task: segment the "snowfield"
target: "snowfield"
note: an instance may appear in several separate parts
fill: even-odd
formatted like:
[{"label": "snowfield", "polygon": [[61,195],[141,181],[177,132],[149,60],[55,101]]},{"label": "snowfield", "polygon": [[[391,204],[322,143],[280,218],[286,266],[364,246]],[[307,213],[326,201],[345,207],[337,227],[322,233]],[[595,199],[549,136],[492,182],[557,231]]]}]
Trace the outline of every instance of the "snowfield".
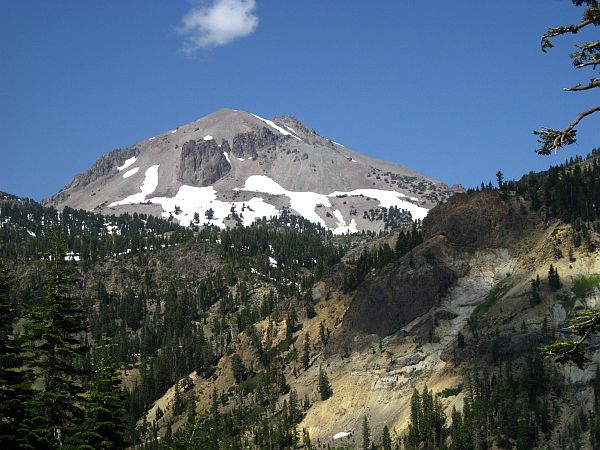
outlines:
[{"label": "snowfield", "polygon": [[118,171],[121,171],[129,167],[135,163],[138,158],[134,156],[126,160],[122,166],[119,166],[117,167]]},{"label": "snowfield", "polygon": [[272,121],[251,113],[251,115],[264,122],[268,125],[282,134],[291,136],[298,140],[302,141],[303,140],[294,134],[277,125]]},{"label": "snowfield", "polygon": [[344,196],[360,196],[360,195],[377,199],[380,207],[390,208],[390,207],[395,206],[401,209],[406,209],[411,213],[413,220],[422,219],[426,216],[428,211],[427,209],[411,203],[408,199],[416,201],[418,200],[413,197],[409,197],[402,193],[395,191],[391,191],[375,189],[358,189],[356,190],[346,192],[336,191],[330,194],[329,197]]},{"label": "snowfield", "polygon": [[135,168],[129,170],[123,174],[123,178],[125,179],[128,178],[133,175],[139,171],[139,167],[135,167]]},{"label": "snowfield", "polygon": [[146,201],[146,197],[151,194],[155,191],[158,185],[158,171],[159,165],[154,165],[146,170],[145,174],[145,178],[140,188],[140,192],[129,196],[119,201],[114,202],[108,205],[109,207],[121,205],[140,203]]},{"label": "snowfield", "polygon": [[[158,187],[158,165],[154,165],[145,171],[145,177],[139,192],[109,205],[113,206],[146,202],[160,205],[163,210],[162,216],[167,219],[173,218],[183,225],[198,224],[214,225],[225,229],[225,220],[239,217],[245,227],[264,217],[271,218],[280,215],[280,210],[257,195],[248,201],[242,202],[222,201],[217,199],[217,192],[213,186],[201,187],[182,185],[174,197],[149,197]],[[330,230],[336,235],[359,232],[358,225],[353,217],[348,224],[339,208],[331,212],[336,223],[334,227],[328,227],[321,215],[325,215],[325,208],[332,208],[330,198],[344,196],[362,196],[376,199],[381,207],[389,208],[393,206],[410,211],[413,219],[423,219],[429,210],[409,202],[412,198],[398,192],[374,189],[359,189],[347,192],[337,191],[327,195],[313,192],[289,191],[269,177],[264,175],[253,175],[248,177],[240,190],[254,193],[288,197],[291,209],[299,215]],[[138,171],[136,167],[123,175],[131,176]],[[229,155],[224,153],[228,161]],[[193,221],[197,213],[198,219]],[[317,211],[321,208],[321,214]]]},{"label": "snowfield", "polygon": [[290,204],[291,208],[310,221],[326,227],[324,220],[315,212],[316,207],[320,204],[326,207],[331,207],[331,204],[326,195],[309,192],[303,192],[289,191],[285,189],[269,177],[262,175],[253,175],[247,179],[242,190],[247,191],[258,192],[270,194],[287,196],[290,200]]},{"label": "snowfield", "polygon": [[[155,197],[148,200],[152,203],[160,204],[164,211],[162,215],[166,218],[173,216],[182,224],[186,226],[193,222],[195,213],[199,215],[199,224],[208,224],[215,225],[221,228],[225,228],[224,220],[232,214],[230,209],[235,208],[235,212],[241,217],[244,226],[248,226],[258,219],[264,217],[270,218],[278,215],[279,211],[272,205],[264,202],[262,198],[256,196],[247,202],[226,202],[217,200],[214,186],[202,187],[197,187],[182,185],[175,197]],[[213,209],[212,219],[207,218],[207,211]]]}]

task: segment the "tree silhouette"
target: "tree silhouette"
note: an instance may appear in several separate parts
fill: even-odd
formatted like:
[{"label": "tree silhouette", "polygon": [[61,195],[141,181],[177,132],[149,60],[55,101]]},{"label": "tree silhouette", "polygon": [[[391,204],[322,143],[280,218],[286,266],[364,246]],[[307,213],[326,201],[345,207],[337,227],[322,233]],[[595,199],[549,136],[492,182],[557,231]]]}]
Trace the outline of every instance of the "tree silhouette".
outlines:
[{"label": "tree silhouette", "polygon": [[21,424],[26,430],[31,445],[36,448],[52,448],[61,445],[76,433],[76,426],[81,423],[84,412],[80,396],[84,390],[79,380],[84,373],[81,362],[82,356],[89,350],[82,342],[82,335],[87,331],[79,300],[70,296],[74,282],[71,269],[65,263],[66,247],[58,229],[53,229],[49,251],[46,261],[47,276],[41,301],[31,306],[26,313],[26,321],[24,327],[24,338],[27,344],[26,351],[31,356],[27,364],[34,371],[42,387],[26,405],[31,416]]},{"label": "tree silhouette", "polygon": [[[553,151],[557,151],[565,146],[576,142],[576,126],[587,116],[600,111],[600,104],[579,113],[572,122],[562,129],[555,129],[544,127],[533,132],[538,136],[538,141],[541,146],[535,151],[539,154],[548,155]],[[549,29],[541,38],[541,46],[543,53],[554,46],[551,39],[564,34],[576,34],[583,28],[600,25],[600,11],[598,0],[572,0],[573,4],[577,6],[586,5],[582,19],[578,24],[554,27]],[[600,64],[600,40],[578,44],[576,51],[571,54],[572,64],[577,69],[591,68],[595,70]],[[591,79],[587,84],[578,84],[563,89],[569,92],[576,92],[585,91],[600,87],[600,78],[596,77]]]}]

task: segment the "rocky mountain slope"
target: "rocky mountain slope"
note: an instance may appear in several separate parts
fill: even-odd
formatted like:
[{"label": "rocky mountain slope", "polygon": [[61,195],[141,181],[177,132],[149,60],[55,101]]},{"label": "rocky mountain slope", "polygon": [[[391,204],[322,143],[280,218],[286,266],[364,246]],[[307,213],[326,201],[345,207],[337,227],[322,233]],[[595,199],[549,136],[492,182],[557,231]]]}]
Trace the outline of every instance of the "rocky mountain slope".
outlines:
[{"label": "rocky mountain slope", "polygon": [[[363,419],[367,417],[377,442],[385,425],[398,437],[407,433],[413,392],[427,387],[436,395],[443,395],[443,405],[449,418],[453,407],[462,410],[469,376],[481,370],[493,371],[509,362],[517,373],[544,342],[549,343],[565,325],[565,320],[574,308],[598,305],[598,291],[589,291],[583,298],[574,293],[578,279],[600,273],[599,252],[590,248],[572,248],[573,226],[556,220],[546,222],[541,214],[530,210],[529,204],[517,195],[507,199],[497,190],[466,195],[461,193],[433,210],[423,222],[424,242],[395,261],[374,269],[352,290],[345,289],[343,280],[356,269],[356,257],[350,257],[331,267],[310,289],[310,300],[293,300],[254,324],[254,337],[246,330],[234,335],[233,352],[222,357],[209,377],[193,371],[151,405],[143,419],[158,426],[158,436],[165,436],[168,428],[184,427],[186,416],[176,412],[177,396],[195,397],[199,413],[210,408],[215,392],[224,394],[222,410],[236,411],[240,391],[253,397],[254,377],[238,383],[235,378],[235,357],[255,374],[263,370],[262,348],[277,349],[286,362],[283,372],[288,389],[278,397],[279,403],[292,402],[290,394],[309,405],[296,429],[306,431],[314,442],[334,448],[360,448]],[[582,371],[571,366],[551,366],[560,382],[562,393],[553,398],[555,427],[532,448],[556,445],[570,425],[573,413],[591,409],[593,365]],[[383,248],[397,241],[397,232],[370,241],[353,240],[349,255]],[[250,282],[250,304],[260,305],[268,295],[269,275],[253,270],[257,277]],[[550,264],[557,268],[564,286],[557,291],[551,289],[546,280]],[[321,371],[326,372],[334,395],[323,401],[318,390]],[[540,303],[531,303],[531,279],[541,277]],[[294,307],[298,317],[291,336],[292,347],[288,347],[289,307]],[[307,336],[310,343],[307,367],[302,361]],[[585,433],[578,448],[591,448]],[[595,346],[590,357],[596,362],[600,355]],[[600,237],[594,232],[591,243],[600,242]],[[136,371],[130,372],[130,384],[136,379]],[[563,256],[571,252],[573,256],[556,258],[558,249]],[[219,312],[214,308],[208,317]]]},{"label": "rocky mountain slope", "polygon": [[191,223],[224,226],[239,223],[248,225],[259,218],[276,216],[286,209],[339,234],[364,230],[377,230],[424,217],[429,209],[463,188],[456,186],[451,188],[401,165],[380,161],[355,152],[318,134],[288,115],[268,120],[244,111],[223,109],[198,120],[101,157],[87,172],[78,175],[66,186],[43,203],[60,209],[66,206],[109,214],[128,212],[141,212],[171,219],[187,226]]},{"label": "rocky mountain slope", "polygon": [[[87,308],[91,340],[108,333],[115,341],[123,382],[128,390],[133,442],[153,448],[196,439],[208,448],[293,448],[309,436],[315,448],[361,448],[363,420],[369,421],[372,437],[379,443],[386,426],[398,447],[423,448],[431,430],[417,433],[418,445],[408,446],[406,438],[414,432],[414,391],[430,392],[442,412],[445,445],[463,439],[470,444],[453,448],[475,448],[477,441],[488,448],[597,448],[600,438],[600,380],[592,363],[585,370],[541,360],[537,349],[559,337],[568,337],[566,318],[578,309],[600,305],[600,227],[598,150],[585,161],[580,159],[493,189],[457,194],[431,210],[420,225],[387,232],[334,236],[307,220],[285,215],[244,228],[186,228],[136,215],[111,218],[66,208],[60,213],[4,194],[0,203],[1,235],[20,276],[13,298],[34,299],[44,274],[36,244],[46,238],[49,225],[59,224],[67,235],[70,252],[79,248],[77,293]],[[594,338],[587,353],[595,365],[600,359],[600,343]],[[560,275],[560,286],[550,284],[550,267]],[[33,217],[38,223],[34,229],[27,224]],[[324,376],[330,389],[323,394]]]}]

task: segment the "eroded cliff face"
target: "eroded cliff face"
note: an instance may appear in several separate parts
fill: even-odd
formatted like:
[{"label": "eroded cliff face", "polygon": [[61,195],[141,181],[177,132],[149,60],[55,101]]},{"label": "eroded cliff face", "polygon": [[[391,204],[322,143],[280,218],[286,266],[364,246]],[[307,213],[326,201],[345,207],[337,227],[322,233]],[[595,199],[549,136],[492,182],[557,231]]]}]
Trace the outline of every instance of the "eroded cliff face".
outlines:
[{"label": "eroded cliff face", "polygon": [[226,140],[221,148],[214,140],[205,140],[199,141],[191,140],[184,144],[181,151],[178,179],[185,184],[195,186],[208,186],[213,184],[227,174],[231,169],[231,165],[227,160],[224,153],[229,150],[229,146]]},{"label": "eroded cliff face", "polygon": [[397,264],[388,266],[375,276],[366,279],[354,292],[351,303],[343,319],[343,327],[357,333],[376,334],[382,337],[392,334],[416,318],[424,314],[441,301],[457,278],[464,275],[466,268],[452,262],[445,247],[445,239],[441,237],[433,240],[420,248],[415,253],[406,255]]},{"label": "eroded cliff face", "polygon": [[277,136],[266,127],[262,127],[260,130],[243,133],[236,135],[233,140],[231,153],[234,157],[247,159],[250,158],[255,160],[258,156],[257,150],[274,145],[281,140],[287,137]]},{"label": "eroded cliff face", "polygon": [[486,190],[475,195],[463,194],[456,194],[449,198],[447,202],[431,210],[423,222],[423,232],[426,239],[438,235],[442,235],[446,237],[447,244],[465,249],[475,249],[509,247],[515,244],[522,236],[533,220],[537,220],[532,213],[528,213],[528,208],[518,200],[506,201],[498,191]]},{"label": "eroded cliff face", "polygon": [[416,318],[423,315],[433,307],[438,306],[456,280],[466,275],[470,268],[460,253],[501,248],[512,248],[537,219],[524,208],[519,208],[519,201],[505,201],[497,191],[485,191],[475,195],[457,194],[444,203],[433,209],[423,221],[423,230],[426,241],[395,264],[390,265],[372,276],[368,276],[353,294],[352,300],[343,320],[344,329],[352,333],[376,334],[382,337],[392,334]]}]

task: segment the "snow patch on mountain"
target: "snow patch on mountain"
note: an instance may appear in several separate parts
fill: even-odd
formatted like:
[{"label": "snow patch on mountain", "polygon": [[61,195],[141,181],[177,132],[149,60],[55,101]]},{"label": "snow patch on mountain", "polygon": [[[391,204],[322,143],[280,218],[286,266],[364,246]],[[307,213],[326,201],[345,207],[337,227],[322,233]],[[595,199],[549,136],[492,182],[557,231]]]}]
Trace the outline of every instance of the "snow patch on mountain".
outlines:
[{"label": "snow patch on mountain", "polygon": [[140,188],[140,192],[129,196],[119,201],[115,201],[108,206],[111,207],[121,205],[133,204],[140,203],[146,201],[146,197],[153,193],[156,189],[158,185],[158,171],[159,165],[154,165],[146,170],[144,180]]},{"label": "snow patch on mountain", "polygon": [[324,220],[314,211],[319,204],[326,207],[331,207],[331,204],[326,195],[309,192],[288,191],[269,177],[262,175],[254,175],[248,177],[242,190],[254,192],[258,192],[270,194],[287,196],[290,200],[290,206],[302,216],[314,223],[320,224],[326,228]]},{"label": "snow patch on mountain", "polygon": [[[162,216],[166,218],[175,217],[182,225],[188,225],[193,222],[195,213],[198,213],[200,224],[206,224],[215,225],[221,228],[225,228],[224,220],[231,216],[231,209],[234,208],[237,214],[241,216],[244,226],[248,226],[258,219],[265,217],[270,218],[278,215],[279,211],[272,205],[264,202],[261,197],[255,197],[246,202],[229,202],[217,200],[216,195],[217,193],[213,186],[197,187],[182,185],[174,197],[155,197],[148,200],[152,203],[160,204],[164,211]],[[212,209],[212,214],[208,212]]]},{"label": "snow patch on mountain", "polygon": [[354,233],[358,232],[357,224],[354,218],[351,219],[350,225],[347,225],[342,213],[338,208],[333,213],[333,215],[337,221],[336,228],[332,230],[334,234],[339,235],[349,233]]},{"label": "snow patch on mountain", "polygon": [[251,113],[251,115],[264,122],[271,127],[278,131],[282,134],[291,136],[297,139],[298,140],[302,141],[303,140],[294,134],[277,125],[272,121]]},{"label": "snow patch on mountain", "polygon": [[[324,220],[317,214],[316,209],[319,205],[326,207],[332,207],[328,197],[349,196],[361,196],[373,198],[379,200],[379,206],[389,208],[393,206],[407,210],[411,213],[413,220],[424,218],[429,210],[413,204],[405,194],[399,192],[374,189],[359,189],[345,192],[337,191],[327,195],[310,192],[289,191],[270,178],[264,175],[254,175],[248,177],[242,190],[269,194],[287,196],[290,200],[290,206],[299,214],[308,220],[326,227]],[[338,226],[335,230],[347,230],[353,229],[357,231],[356,221],[347,226],[340,211],[336,210],[334,215],[338,222]]]},{"label": "snow patch on mountain", "polygon": [[128,178],[133,175],[139,171],[139,167],[135,167],[135,168],[129,170],[123,174],[123,178],[125,179]]},{"label": "snow patch on mountain", "polygon": [[135,163],[138,158],[139,157],[134,156],[126,160],[122,166],[119,166],[117,167],[118,171],[121,171],[129,167]]},{"label": "snow patch on mountain", "polygon": [[356,189],[356,190],[344,192],[340,191],[336,191],[330,194],[329,197],[346,196],[362,196],[376,199],[380,202],[378,206],[388,208],[393,206],[407,210],[411,213],[413,220],[422,219],[427,215],[428,209],[421,207],[410,202],[408,199],[417,201],[417,199],[396,191],[391,191],[375,189]]}]

